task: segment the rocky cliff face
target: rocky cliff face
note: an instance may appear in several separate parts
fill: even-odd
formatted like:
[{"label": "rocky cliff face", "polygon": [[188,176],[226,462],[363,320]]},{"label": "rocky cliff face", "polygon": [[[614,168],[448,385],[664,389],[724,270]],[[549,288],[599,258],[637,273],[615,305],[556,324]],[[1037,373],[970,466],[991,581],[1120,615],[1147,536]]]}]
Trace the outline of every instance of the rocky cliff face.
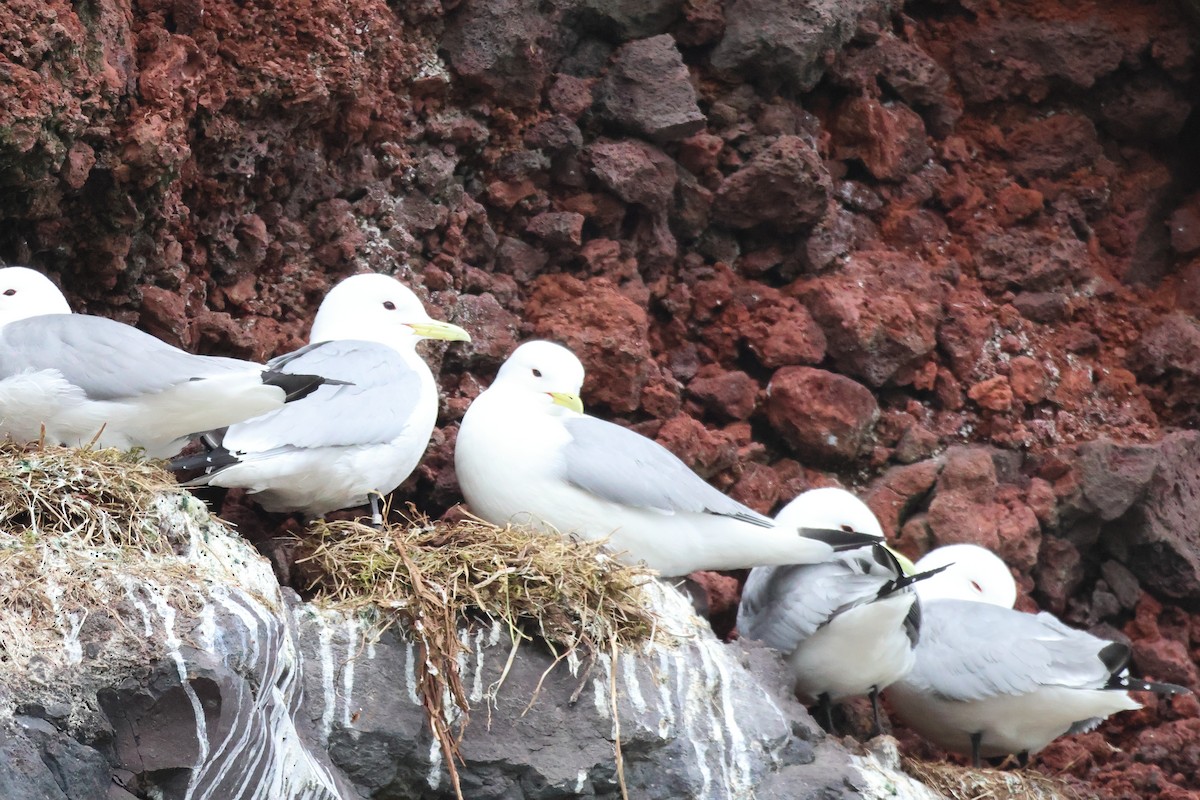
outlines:
[{"label": "rocky cliff face", "polygon": [[[517,340],[537,335],[573,346],[590,370],[583,396],[593,410],[657,438],[723,489],[765,513],[806,487],[837,481],[861,488],[908,553],[963,539],[994,547],[1021,573],[1026,601],[1135,642],[1139,671],[1196,686],[1200,571],[1197,388],[1200,383],[1200,196],[1197,192],[1194,7],[1186,2],[827,1],[785,4],[748,0],[429,0],[389,5],[381,0],[201,4],[163,0],[8,0],[0,19],[0,257],[60,275],[77,309],[115,316],[195,350],[261,358],[300,343],[319,297],[338,277],[358,270],[399,271],[476,341],[445,354],[441,430],[404,496],[437,515],[459,500],[449,460],[458,418]],[[1088,782],[1097,796],[1177,797],[1199,790],[1197,753],[1170,745],[1195,738],[1198,705],[1185,698],[1139,712],[1046,751],[1041,766]],[[270,538],[275,523],[226,505],[253,539]]]}]

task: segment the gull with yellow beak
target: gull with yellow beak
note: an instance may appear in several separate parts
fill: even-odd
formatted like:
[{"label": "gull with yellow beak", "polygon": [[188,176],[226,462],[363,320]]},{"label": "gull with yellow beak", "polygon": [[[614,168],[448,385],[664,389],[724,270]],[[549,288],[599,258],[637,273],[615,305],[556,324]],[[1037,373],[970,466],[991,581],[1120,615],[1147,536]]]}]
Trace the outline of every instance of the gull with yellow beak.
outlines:
[{"label": "gull with yellow beak", "polygon": [[877,693],[908,673],[915,662],[915,649],[920,638],[921,610],[913,584],[935,575],[939,569],[916,574],[911,561],[884,545],[882,527],[869,507],[851,493],[835,487],[808,490],[794,499],[776,517],[777,522],[794,526],[833,528],[876,534],[880,543],[839,554],[825,563],[755,568],[749,575],[741,597],[737,624],[740,637],[760,641],[782,652],[794,678],[794,689],[799,696],[818,704],[832,733],[832,703],[849,697],[866,694],[871,700],[876,735],[882,730]]},{"label": "gull with yellow beak", "polygon": [[665,576],[680,576],[701,569],[731,569],[766,564],[810,563],[827,560],[840,548],[855,547],[880,540],[875,534],[822,529],[800,529],[776,523],[714,489],[663,446],[624,427],[584,414],[579,392],[584,378],[584,367],[570,350],[546,341],[531,341],[519,346],[502,366],[493,384],[474,400],[463,419],[457,439],[455,461],[458,481],[472,513],[494,524],[514,523],[553,533],[608,540],[609,547],[625,561],[641,562]]},{"label": "gull with yellow beak", "polygon": [[470,342],[469,334],[458,326],[431,319],[418,297],[396,279],[375,273],[348,277],[332,289],[321,304],[312,327],[309,345],[268,363],[275,370],[318,374],[344,383],[325,386],[287,407],[205,435],[210,451],[174,460],[170,466],[175,472],[202,469],[204,473],[185,482],[189,486],[204,485],[246,489],[267,511],[300,512],[309,517],[320,517],[333,510],[371,503],[374,523],[382,524],[379,501],[413,472],[429,442],[438,412],[438,389],[429,366],[415,350],[420,338]]}]

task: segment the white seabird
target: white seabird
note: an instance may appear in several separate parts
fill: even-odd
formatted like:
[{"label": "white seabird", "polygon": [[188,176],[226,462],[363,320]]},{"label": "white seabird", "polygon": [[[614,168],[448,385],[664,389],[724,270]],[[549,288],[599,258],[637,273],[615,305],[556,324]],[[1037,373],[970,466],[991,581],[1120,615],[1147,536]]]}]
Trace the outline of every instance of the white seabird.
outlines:
[{"label": "white seabird", "polygon": [[189,354],[135,328],[107,318],[72,313],[62,293],[45,275],[25,267],[0,268],[0,437],[22,442],[39,441],[44,427],[47,441],[77,447],[94,442],[100,447],[143,448],[149,457],[169,457],[183,448],[191,434],[243,420],[283,406],[285,402],[302,397],[322,383],[318,376],[284,373],[242,360]]},{"label": "white seabird", "polygon": [[[832,560],[816,564],[753,568],[743,589],[737,625],[741,638],[759,640],[783,653],[793,675],[795,692],[807,701],[818,703],[832,732],[832,702],[864,694],[870,696],[876,732],[882,729],[878,709],[878,692],[908,672],[915,660],[914,651],[920,631],[920,607],[912,584],[930,574],[908,575],[897,558],[883,543],[837,554]],[[877,519],[865,503],[846,490],[823,487],[803,493],[788,504],[774,519],[781,525],[849,530],[877,535],[882,543],[884,533]]]},{"label": "white seabird", "polygon": [[311,518],[371,501],[374,524],[383,523],[378,504],[381,496],[393,490],[414,470],[428,445],[438,413],[438,389],[431,370],[415,348],[421,338],[469,342],[469,334],[458,326],[431,319],[417,295],[395,279],[378,273],[349,276],[332,289],[320,305],[311,330],[309,346],[269,361],[271,368],[286,372],[314,372],[346,384],[321,387],[302,401],[232,426],[213,437],[220,445],[209,452],[177,459],[170,467],[177,471],[204,468],[204,473],[185,482],[189,486],[206,485],[246,489],[266,511],[299,512]]},{"label": "white seabird", "polygon": [[[1048,612],[1029,614],[1006,607],[1003,601],[1016,593],[1011,575],[998,557],[981,548],[955,552],[956,561],[938,577],[917,586],[923,609],[921,638],[912,670],[886,690],[893,707],[905,724],[942,748],[969,755],[977,768],[982,758],[1017,754],[1021,763],[1059,736],[1093,730],[1110,714],[1142,707],[1127,693],[1131,690],[1170,694],[1189,691],[1181,686],[1132,679],[1127,670],[1132,648],[1068,627]],[[917,562],[917,569],[946,559],[945,554]],[[971,595],[995,599],[988,603],[955,598]]]},{"label": "white seabird", "polygon": [[702,569],[731,569],[766,564],[811,563],[832,558],[835,547],[858,546],[878,540],[876,536],[835,530],[802,530],[780,525],[714,489],[663,446],[624,427],[583,414],[579,393],[584,377],[583,364],[566,348],[549,342],[533,340],[518,347],[503,364],[493,384],[473,401],[462,421],[456,444],[455,465],[460,486],[472,512],[493,524],[519,523],[547,532],[596,539],[607,537],[611,548],[627,561],[643,563],[665,576],[678,576]]}]

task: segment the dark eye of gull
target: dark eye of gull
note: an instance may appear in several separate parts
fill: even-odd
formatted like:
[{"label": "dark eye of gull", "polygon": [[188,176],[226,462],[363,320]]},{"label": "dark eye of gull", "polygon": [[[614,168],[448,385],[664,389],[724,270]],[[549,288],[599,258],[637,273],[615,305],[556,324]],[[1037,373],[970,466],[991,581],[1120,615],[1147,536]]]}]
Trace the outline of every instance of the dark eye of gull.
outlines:
[{"label": "dark eye of gull", "polygon": [[533,376],[537,378],[541,378],[542,377],[542,373],[539,369],[535,368],[531,369]]},{"label": "dark eye of gull", "polygon": [[855,532],[853,526],[846,524],[840,525],[841,531],[848,532]]},{"label": "dark eye of gull", "polygon": [[383,305],[386,310],[395,310],[396,306],[393,302],[389,300],[384,302]]},{"label": "dark eye of gull", "polygon": [[8,289],[3,292],[4,296],[13,296],[15,295],[17,290],[11,288],[9,289]]},{"label": "dark eye of gull", "polygon": [[983,590],[979,583],[973,580],[972,579],[971,584],[972,588],[977,592],[981,594],[983,593]]}]

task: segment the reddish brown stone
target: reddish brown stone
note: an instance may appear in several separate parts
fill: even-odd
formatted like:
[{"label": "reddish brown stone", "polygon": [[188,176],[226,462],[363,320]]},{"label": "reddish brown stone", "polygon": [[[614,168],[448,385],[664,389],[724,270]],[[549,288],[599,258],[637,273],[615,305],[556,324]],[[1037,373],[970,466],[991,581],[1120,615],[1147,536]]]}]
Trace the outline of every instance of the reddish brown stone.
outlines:
[{"label": "reddish brown stone", "polygon": [[691,468],[703,477],[707,479],[731,467],[736,463],[738,446],[734,437],[725,432],[711,429],[692,417],[681,413],[663,423],[656,437],[658,442],[672,451]]},{"label": "reddish brown stone", "polygon": [[826,343],[824,334],[805,308],[789,297],[777,304],[763,303],[750,312],[748,322],[743,332],[746,343],[763,366],[772,369],[784,366],[818,364],[825,357]]},{"label": "reddish brown stone", "polygon": [[920,117],[908,107],[900,104],[884,104],[872,98],[856,97],[845,102],[838,112],[833,128],[836,157],[843,159],[858,159],[876,179],[899,181],[913,172],[933,154],[926,141],[925,127]]},{"label": "reddish brown stone", "polygon": [[551,247],[579,246],[582,241],[582,231],[585,219],[581,214],[570,212],[547,212],[538,215],[531,219],[526,229],[531,234],[541,239]]},{"label": "reddish brown stone", "polygon": [[585,403],[600,403],[619,413],[626,413],[637,409],[650,373],[649,361],[648,322],[645,311],[627,298],[606,278],[596,278],[583,281],[565,274],[539,277],[526,307],[526,314],[536,336],[559,342],[571,348],[584,364],[587,372],[583,393]]},{"label": "reddish brown stone", "polygon": [[997,376],[971,386],[967,393],[969,398],[983,409],[999,412],[1008,411],[1012,407],[1013,392],[1006,376]]},{"label": "reddish brown stone", "polygon": [[865,379],[872,386],[883,386],[903,367],[916,365],[935,348],[937,325],[942,317],[943,287],[934,281],[917,261],[899,253],[859,252],[837,273],[795,283],[793,287],[825,333],[829,351],[840,369]]},{"label": "reddish brown stone", "polygon": [[802,232],[808,230],[826,216],[832,187],[830,177],[817,152],[805,139],[797,136],[781,136],[768,148],[722,182],[715,199],[714,213],[722,224],[739,229],[753,228],[761,225],[786,233]]},{"label": "reddish brown stone", "polygon": [[1008,379],[1014,397],[1024,403],[1029,404],[1036,404],[1045,399],[1049,382],[1045,369],[1035,360],[1027,356],[1017,356],[1009,361],[1010,369]]},{"label": "reddish brown stone", "polygon": [[767,389],[767,414],[771,425],[799,455],[821,461],[844,462],[856,458],[864,449],[879,414],[879,407],[871,392],[850,378],[823,370],[805,367],[785,367],[775,373]]},{"label": "reddish brown stone", "polygon": [[727,371],[716,365],[709,364],[702,367],[697,374],[688,385],[688,392],[703,404],[706,409],[722,418],[732,420],[747,420],[755,410],[759,388],[758,383],[745,373],[740,371]]}]

